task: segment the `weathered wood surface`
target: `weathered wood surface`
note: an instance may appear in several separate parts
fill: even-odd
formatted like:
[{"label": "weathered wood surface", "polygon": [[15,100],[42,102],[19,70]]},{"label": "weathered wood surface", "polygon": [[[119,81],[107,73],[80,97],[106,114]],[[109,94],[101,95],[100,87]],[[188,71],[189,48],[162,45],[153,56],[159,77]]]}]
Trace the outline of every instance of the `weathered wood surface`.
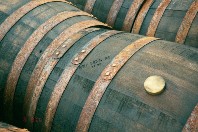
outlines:
[{"label": "weathered wood surface", "polygon": [[[104,94],[98,106],[90,124],[89,131],[157,131],[181,131],[193,109],[198,101],[198,84],[197,80],[198,76],[198,53],[197,49],[174,43],[161,40],[156,40],[141,49],[130,58],[113,79]],[[34,116],[28,117],[23,110],[24,100],[28,84],[32,74],[39,60],[49,46],[61,33],[72,25],[79,22],[89,20],[95,20],[87,16],[78,16],[65,20],[56,26],[44,36],[32,52],[24,66],[21,73],[15,90],[12,110],[13,118],[9,121],[20,127],[28,127],[32,131],[40,131],[45,129],[46,111],[51,96],[58,81],[63,72],[68,66],[72,65],[72,59],[76,60],[75,55],[82,52],[85,46],[90,44],[91,40],[109,31],[109,29],[101,28],[92,32],[87,32],[85,28],[72,36],[80,34],[84,37],[72,42],[75,44],[60,58],[54,58],[57,62],[43,86],[36,106],[36,110]],[[75,131],[78,121],[84,105],[95,83],[104,69],[112,60],[116,56],[127,46],[137,40],[143,38],[143,36],[126,33],[118,33],[117,35],[113,35],[98,44],[78,66],[63,93],[56,109],[51,126],[51,131]],[[28,39],[39,26],[58,13],[65,11],[80,11],[76,8],[63,2],[49,2],[34,9],[19,20],[8,32],[0,43],[0,86],[1,106],[5,103],[1,100],[5,99],[4,91],[6,86],[10,86],[6,82],[12,66],[17,54]],[[152,75],[161,75],[166,81],[166,89],[160,96],[152,96],[146,93],[143,87],[145,79]],[[5,115],[9,114],[7,110],[9,108],[4,108],[4,111],[1,111],[1,116]],[[7,14],[8,17],[13,11],[9,13],[0,8],[1,14]],[[20,6],[24,5],[24,0],[18,0]],[[64,43],[68,44],[70,39],[66,39]],[[7,4],[7,8],[15,8],[15,6],[11,7]],[[9,120],[4,116],[4,122]],[[52,51],[56,53],[56,48]],[[49,56],[49,61],[51,60],[51,56]],[[39,75],[39,79],[43,78]],[[33,98],[33,95],[28,98]],[[35,85],[40,83],[38,81]]]},{"label": "weathered wood surface", "polygon": [[[138,12],[136,16],[135,23],[133,20],[132,23],[133,27],[129,27],[129,29],[123,29],[126,31],[135,33],[143,35],[150,35],[147,33],[154,29],[153,27],[149,28],[149,26],[152,22],[152,19],[160,4],[160,3],[170,1],[170,2],[167,7],[165,6],[165,12],[159,11],[162,12],[162,17],[159,17],[159,23],[155,25],[157,25],[156,30],[153,36],[161,38],[169,41],[183,43],[190,46],[197,47],[198,47],[198,25],[198,4],[197,0],[171,0],[173,1],[167,0],[146,0],[148,1],[144,1],[142,8],[138,10]],[[95,16],[101,21],[111,25],[107,19],[107,17],[110,11],[110,9],[113,5],[114,0],[96,0],[91,13]],[[115,23],[113,27],[118,30],[122,30],[122,29],[127,12],[134,1],[135,0],[124,0],[122,4],[121,8],[115,8],[115,10],[118,10],[118,14],[116,18]],[[176,39],[180,27],[189,9],[193,4],[196,4],[194,8],[188,13],[192,15],[196,15],[191,19],[193,21],[188,23],[188,22],[184,24],[184,28],[189,26],[189,30],[187,30],[187,34],[183,41],[179,41]],[[75,5],[81,9],[85,9],[86,5],[89,1],[90,0],[68,0],[70,1]],[[149,6],[148,11],[144,5],[146,4],[151,2],[152,4],[148,4]],[[140,24],[140,27],[138,27],[138,32],[136,29],[138,24]],[[139,19],[143,19],[144,20],[140,23]],[[186,18],[190,18],[188,15]],[[188,19],[184,21],[189,21]]]}]

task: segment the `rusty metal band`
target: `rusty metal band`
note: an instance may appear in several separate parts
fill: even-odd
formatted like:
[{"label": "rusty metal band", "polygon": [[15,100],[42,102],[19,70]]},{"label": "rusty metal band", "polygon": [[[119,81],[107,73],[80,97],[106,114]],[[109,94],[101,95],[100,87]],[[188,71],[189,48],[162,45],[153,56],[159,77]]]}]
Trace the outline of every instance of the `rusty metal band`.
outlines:
[{"label": "rusty metal band", "polygon": [[143,5],[139,13],[138,14],[138,15],[135,21],[132,29],[132,33],[138,34],[141,28],[143,22],[150,8],[154,1],[152,0],[146,0],[146,1]]},{"label": "rusty metal band", "polygon": [[69,2],[67,2],[64,0],[33,0],[35,1],[31,1],[14,12],[7,18],[5,20],[0,26],[0,41],[1,41],[10,29],[25,15],[32,10],[37,7],[43,4],[50,2],[54,2],[58,1],[68,3],[69,5]]},{"label": "rusty metal band", "polygon": [[[46,83],[47,79],[56,65],[59,61],[61,57],[63,57],[64,54],[79,40],[84,36],[85,36],[90,33],[96,31],[100,29],[98,28],[90,28],[83,30],[77,33],[72,35],[71,37],[61,44],[61,46],[56,49],[55,48],[55,52],[54,50],[51,56],[50,56],[45,64],[45,66],[41,70],[39,75],[38,80],[43,79],[43,77],[46,77],[45,81]],[[37,84],[39,83],[38,81]],[[44,87],[44,84],[43,85]]]},{"label": "rusty metal band", "polygon": [[118,14],[118,12],[119,12],[124,0],[115,0],[112,5],[107,18],[106,23],[111,26],[113,27]]},{"label": "rusty metal band", "polygon": [[45,114],[43,130],[46,131],[50,131],[53,119],[58,105],[62,95],[66,88],[73,75],[79,66],[82,62],[89,54],[92,50],[102,42],[108,38],[111,37],[116,34],[121,33],[121,32],[113,30],[111,30],[96,36],[97,37],[95,37],[83,47],[81,52],[76,54],[71,60],[70,64],[65,68],[57,83],[58,84],[56,84],[51,96],[46,110],[46,114]]},{"label": "rusty metal band", "polygon": [[182,132],[197,132],[198,130],[198,103],[192,112],[191,115],[188,120],[184,127]]},{"label": "rusty metal band", "polygon": [[8,115],[11,117],[10,111],[11,113],[13,106],[13,100],[16,86],[22,70],[26,62],[34,49],[43,37],[53,28],[58,24],[67,19],[76,16],[82,15],[91,16],[87,13],[83,12],[62,12],[51,18],[36,29],[30,37],[22,47],[16,57],[13,63],[10,73],[9,73],[6,85],[6,87],[4,95],[4,101],[5,103],[4,108],[6,108],[8,110],[4,112],[7,113],[6,116]]},{"label": "rusty metal band", "polygon": [[139,10],[139,9],[144,1],[145,0],[134,0],[131,6],[128,11],[123,24],[122,30],[125,31],[130,32],[136,16]]},{"label": "rusty metal band", "polygon": [[89,12],[87,13],[91,13],[93,9],[94,5],[96,1],[97,0],[87,0],[87,2],[85,6],[84,11]]},{"label": "rusty metal band", "polygon": [[195,0],[190,7],[185,16],[177,33],[176,40],[174,40],[178,43],[182,44],[184,43],[189,31],[194,19],[195,18],[198,11],[198,1],[196,0]]},{"label": "rusty metal band", "polygon": [[110,64],[108,64],[99,77],[95,83],[87,99],[80,115],[76,130],[78,132],[87,132],[89,128],[91,121],[96,110],[103,95],[111,81],[114,77],[119,71],[134,54],[146,45],[158,39],[159,38],[149,37],[144,37],[146,38],[142,38],[134,42],[126,47],[112,60]]},{"label": "rusty metal band", "polygon": [[170,4],[171,0],[163,0],[158,7],[155,12],[151,21],[149,25],[148,30],[146,35],[149,36],[153,37],[154,36],[155,36],[156,31],[160,21],[165,11],[169,4]]},{"label": "rusty metal band", "polygon": [[[53,51],[59,47],[64,41],[68,39],[74,34],[84,29],[95,26],[106,26],[106,24],[100,22],[95,20],[85,20],[87,21],[82,21],[74,24],[62,32],[47,48],[40,58],[33,72],[28,85],[24,102],[24,113],[26,113],[27,119],[27,124],[29,127],[30,128],[32,127],[31,118],[34,117],[35,112],[37,103],[43,87],[48,77],[44,75],[45,76],[40,77],[41,76],[40,71],[44,68],[46,63],[51,55],[52,55]],[[39,81],[38,79],[39,78]]]}]

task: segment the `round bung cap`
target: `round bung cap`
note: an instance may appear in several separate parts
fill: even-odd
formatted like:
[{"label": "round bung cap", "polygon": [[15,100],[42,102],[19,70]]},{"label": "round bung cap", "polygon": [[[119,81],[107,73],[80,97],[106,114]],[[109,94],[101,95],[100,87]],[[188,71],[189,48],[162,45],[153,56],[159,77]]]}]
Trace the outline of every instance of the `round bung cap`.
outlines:
[{"label": "round bung cap", "polygon": [[154,75],[156,76],[151,76],[146,79],[144,83],[144,87],[147,92],[152,95],[157,95],[163,92],[163,91],[165,87],[165,80],[160,76],[158,76]]}]

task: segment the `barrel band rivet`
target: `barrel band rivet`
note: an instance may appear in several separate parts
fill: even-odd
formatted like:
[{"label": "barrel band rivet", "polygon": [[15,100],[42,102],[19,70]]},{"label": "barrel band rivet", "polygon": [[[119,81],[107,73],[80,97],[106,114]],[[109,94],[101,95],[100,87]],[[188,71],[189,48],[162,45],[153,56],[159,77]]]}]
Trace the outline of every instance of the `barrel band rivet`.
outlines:
[{"label": "barrel band rivet", "polygon": [[198,103],[192,112],[188,120],[187,121],[187,122],[184,127],[182,132],[197,132],[198,130]]},{"label": "barrel band rivet", "polygon": [[73,60],[78,61],[80,59],[77,57]]},{"label": "barrel band rivet", "polygon": [[[54,58],[56,58],[60,59],[65,53],[68,49],[68,46],[70,48],[71,47],[70,44],[72,42],[76,39],[78,38],[79,40],[80,35],[82,37],[81,33],[82,34],[83,33],[84,34],[93,32],[99,30],[99,28],[88,28],[84,30],[83,29],[82,33],[79,32],[79,33],[74,36],[73,36],[65,41],[62,45],[63,46],[60,46],[57,50],[61,52],[59,53],[61,53],[58,57],[54,55],[53,54]],[[82,50],[81,53],[85,53],[86,51],[87,50]],[[104,25],[105,27],[105,24]],[[76,61],[79,59],[75,58],[78,59]]]},{"label": "barrel band rivet", "polygon": [[[30,128],[32,128],[31,117],[34,117],[38,100],[45,84],[50,74],[57,63],[59,59],[53,59],[56,58],[61,58],[62,55],[67,51],[69,47],[65,48],[62,48],[62,44],[68,39],[71,41],[70,37],[76,33],[84,29],[95,26],[105,26],[105,24],[95,20],[87,20],[83,21],[76,23],[69,27],[60,34],[47,48],[40,58],[30,78],[26,92],[25,98],[24,101],[24,113],[26,113],[27,119],[27,126]],[[49,57],[55,54],[53,49],[57,49],[58,47],[60,51],[60,53],[58,57],[56,55],[51,58]],[[31,97],[33,98],[28,98],[32,96],[30,95],[36,95]],[[66,50],[63,52],[60,49]],[[86,13],[88,16],[90,15]]]},{"label": "barrel band rivet", "polygon": [[128,11],[123,24],[122,30],[125,31],[130,32],[136,16],[138,12],[139,9],[144,1],[145,0],[134,0],[131,6]]},{"label": "barrel band rivet", "polygon": [[116,64],[112,64],[113,67],[116,67]]},{"label": "barrel band rivet", "polygon": [[63,46],[62,44],[62,48],[65,48],[66,47],[65,43]]},{"label": "barrel band rivet", "polygon": [[9,109],[5,112],[10,116],[13,116],[8,112],[12,111],[13,105],[13,101],[15,89],[17,85],[18,80],[20,76],[20,74],[25,64],[32,52],[38,44],[43,37],[52,29],[57,25],[63,21],[69,18],[76,16],[84,15],[88,16],[90,14],[83,12],[70,12],[67,11],[59,13],[55,16],[54,16],[40,26],[36,29],[25,43],[21,48],[14,61],[10,72],[8,76],[5,92],[5,97],[4,95],[5,103],[5,107],[3,108]]},{"label": "barrel band rivet", "polygon": [[85,53],[86,51],[87,50],[82,50],[81,53]]},{"label": "barrel band rivet", "polygon": [[117,16],[118,15],[118,11],[119,12],[124,0],[115,0],[112,5],[108,15],[106,23],[111,26],[113,27]]},{"label": "barrel band rivet", "polygon": [[[153,41],[157,40],[159,38],[149,37],[144,37],[146,38],[142,38],[134,42],[126,47],[116,56],[115,57],[109,65],[107,65],[105,69],[104,69],[99,77],[95,83],[88,97],[81,113],[80,116],[77,126],[76,131],[79,132],[87,132],[89,128],[91,121],[95,112],[102,97],[108,86],[113,78],[118,72],[133,55],[143,47]],[[112,67],[113,64],[117,64],[117,66],[116,67]]]},{"label": "barrel band rivet", "polygon": [[61,53],[58,51],[54,54],[59,55]]},{"label": "barrel band rivet", "polygon": [[32,10],[37,7],[43,4],[50,2],[55,2],[59,1],[61,2],[68,3],[67,1],[63,0],[33,0],[35,1],[31,1],[20,8],[14,12],[7,18],[5,20],[0,26],[0,41],[1,41],[10,29],[25,15]]},{"label": "barrel band rivet", "polygon": [[133,30],[132,28],[132,33],[138,34],[140,30],[145,17],[146,17],[146,15],[148,12],[151,6],[154,1],[152,0],[147,0],[143,5],[143,6],[138,14],[138,15],[134,23]]},{"label": "barrel band rivet", "polygon": [[[75,55],[74,56],[70,63],[64,70],[60,77],[60,78],[55,86],[54,91],[53,91],[48,104],[46,111],[45,120],[44,119],[45,123],[44,130],[50,131],[53,119],[55,113],[59,102],[61,97],[69,82],[75,72],[79,66],[79,65],[89,54],[92,50],[102,42],[108,38],[116,34],[120,33],[122,32],[111,30],[110,30],[95,37],[82,48],[83,50],[87,50],[86,51],[85,53],[80,52]],[[77,63],[76,61],[77,59]]]},{"label": "barrel band rivet", "polygon": [[190,7],[187,12],[183,20],[177,33],[176,40],[174,40],[178,43],[183,44],[185,41],[189,31],[194,19],[195,18],[198,11],[198,1],[195,0]]},{"label": "barrel band rivet", "polygon": [[165,11],[169,4],[170,4],[171,0],[163,0],[158,7],[155,12],[148,28],[147,34],[145,35],[150,36],[152,37],[155,36],[156,31],[162,17]]}]

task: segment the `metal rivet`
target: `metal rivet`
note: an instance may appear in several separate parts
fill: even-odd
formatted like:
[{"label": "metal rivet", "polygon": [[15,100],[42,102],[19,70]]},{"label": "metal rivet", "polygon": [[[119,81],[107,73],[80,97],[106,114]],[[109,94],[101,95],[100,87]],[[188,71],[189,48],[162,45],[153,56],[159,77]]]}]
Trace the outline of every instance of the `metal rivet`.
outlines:
[{"label": "metal rivet", "polygon": [[104,75],[109,76],[110,74],[110,72],[106,72],[106,74]]},{"label": "metal rivet", "polygon": [[64,48],[67,46],[65,45],[61,46]]},{"label": "metal rivet", "polygon": [[116,67],[116,64],[112,64],[113,67]]},{"label": "metal rivet", "polygon": [[78,61],[79,58],[77,57],[73,60]]},{"label": "metal rivet", "polygon": [[61,53],[59,52],[54,53],[57,55],[58,55]]},{"label": "metal rivet", "polygon": [[81,53],[85,53],[86,51],[87,50],[82,50]]},{"label": "metal rivet", "polygon": [[154,75],[156,76],[151,76],[146,79],[144,83],[144,87],[147,92],[152,95],[157,95],[163,92],[163,91],[165,87],[165,80],[160,76],[158,76]]}]

